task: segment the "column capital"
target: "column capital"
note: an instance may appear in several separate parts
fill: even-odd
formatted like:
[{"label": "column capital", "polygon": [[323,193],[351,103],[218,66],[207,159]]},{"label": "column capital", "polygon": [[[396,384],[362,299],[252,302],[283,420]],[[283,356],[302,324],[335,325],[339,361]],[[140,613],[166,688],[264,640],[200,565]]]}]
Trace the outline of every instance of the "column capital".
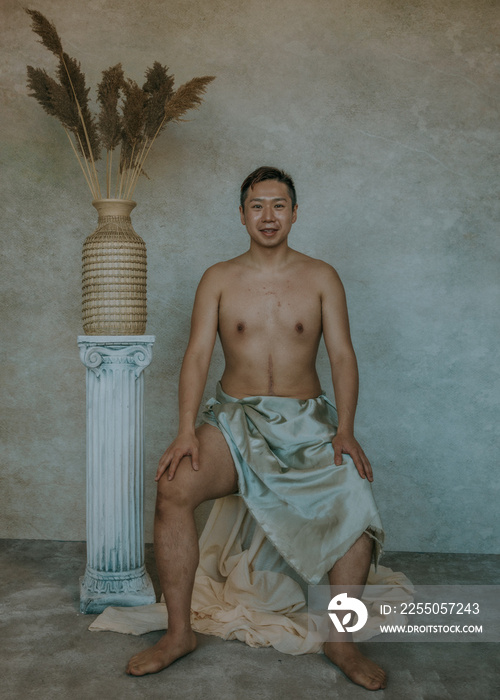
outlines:
[{"label": "column capital", "polygon": [[155,341],[155,336],[147,335],[139,336],[78,336],[78,345],[80,349],[80,357],[83,364],[99,377],[103,367],[127,369],[133,369],[137,378],[152,361],[152,347]]}]

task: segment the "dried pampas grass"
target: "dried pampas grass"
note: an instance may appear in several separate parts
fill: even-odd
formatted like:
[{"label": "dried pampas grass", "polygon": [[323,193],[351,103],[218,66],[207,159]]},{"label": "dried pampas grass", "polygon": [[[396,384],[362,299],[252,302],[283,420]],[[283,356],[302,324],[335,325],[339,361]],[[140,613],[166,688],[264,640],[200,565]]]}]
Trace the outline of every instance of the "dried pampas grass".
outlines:
[{"label": "dried pampas grass", "polygon": [[145,77],[146,81],[141,89],[147,94],[147,100],[145,110],[144,134],[147,139],[154,139],[165,126],[165,106],[172,96],[174,92],[174,77],[167,73],[168,69],[156,61],[152,68],[147,69]]},{"label": "dried pampas grass", "polygon": [[[101,149],[106,149],[106,197],[111,198],[112,172],[116,170],[115,198],[131,199],[141,173],[145,176],[144,165],[153,143],[169,122],[180,122],[187,111],[199,107],[207,87],[215,76],[208,76],[192,79],[174,91],[174,77],[168,73],[168,68],[156,62],[146,70],[143,87],[130,79],[126,80],[120,63],[102,72],[102,79],[97,88],[97,101],[100,108],[97,117],[92,114],[89,102],[89,91],[79,62],[64,52],[61,40],[54,25],[38,11],[26,9],[32,20],[32,29],[40,38],[41,43],[58,58],[57,75],[58,81],[51,77],[42,68],[27,67],[29,94],[37,100],[46,113],[57,118],[65,129],[93,197],[97,199],[102,196],[95,162],[101,157]],[[120,147],[118,162],[113,167],[113,152]]]},{"label": "dried pampas grass", "polygon": [[207,85],[215,78],[212,75],[199,78],[194,78],[180,87],[169,101],[165,105],[165,122],[172,121],[177,122],[182,121],[181,117],[189,110],[198,107],[202,102],[201,95],[205,93]]}]

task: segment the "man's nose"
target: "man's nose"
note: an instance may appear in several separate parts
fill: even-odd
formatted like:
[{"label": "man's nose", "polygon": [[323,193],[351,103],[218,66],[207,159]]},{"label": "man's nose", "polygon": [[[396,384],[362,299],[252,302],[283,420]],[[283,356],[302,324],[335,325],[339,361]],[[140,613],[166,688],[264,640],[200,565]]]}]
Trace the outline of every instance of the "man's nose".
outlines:
[{"label": "man's nose", "polygon": [[263,209],[263,220],[266,221],[270,221],[274,220],[274,210],[273,208],[270,204],[269,206],[265,206]]}]

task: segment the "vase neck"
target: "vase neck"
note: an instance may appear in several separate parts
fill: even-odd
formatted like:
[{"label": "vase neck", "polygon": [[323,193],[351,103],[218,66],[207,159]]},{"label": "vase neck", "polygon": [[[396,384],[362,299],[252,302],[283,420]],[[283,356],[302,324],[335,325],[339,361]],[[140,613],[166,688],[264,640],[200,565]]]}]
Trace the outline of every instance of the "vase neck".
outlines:
[{"label": "vase neck", "polygon": [[109,217],[117,217],[130,219],[130,214],[136,205],[136,202],[131,200],[117,199],[100,199],[92,201],[92,205],[97,209],[99,220],[100,221]]}]

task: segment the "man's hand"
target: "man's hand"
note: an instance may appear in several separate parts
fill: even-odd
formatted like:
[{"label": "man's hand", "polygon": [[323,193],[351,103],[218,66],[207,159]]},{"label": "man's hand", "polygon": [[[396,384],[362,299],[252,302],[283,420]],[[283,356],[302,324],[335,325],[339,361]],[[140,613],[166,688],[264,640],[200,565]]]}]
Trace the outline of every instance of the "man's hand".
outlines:
[{"label": "man's hand", "polygon": [[192,467],[196,472],[199,468],[199,442],[194,432],[179,434],[177,437],[167,449],[160,460],[155,479],[157,482],[168,468],[168,480],[172,480],[174,476],[181,459],[185,456],[191,456]]},{"label": "man's hand", "polygon": [[351,433],[347,433],[337,432],[336,436],[332,439],[332,445],[334,449],[334,463],[339,467],[342,463],[342,453],[349,454],[355,465],[358,472],[362,478],[367,478],[371,483],[373,480],[373,473],[370,463],[360,445]]}]

